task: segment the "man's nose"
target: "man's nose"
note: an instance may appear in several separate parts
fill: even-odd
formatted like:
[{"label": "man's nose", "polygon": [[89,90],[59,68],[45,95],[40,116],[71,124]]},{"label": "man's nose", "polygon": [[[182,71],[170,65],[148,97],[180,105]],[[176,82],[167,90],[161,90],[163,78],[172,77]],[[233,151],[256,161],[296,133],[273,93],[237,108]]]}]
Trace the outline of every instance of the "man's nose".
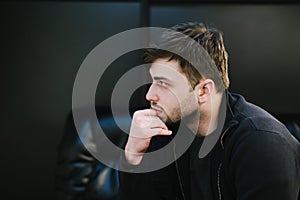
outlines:
[{"label": "man's nose", "polygon": [[154,84],[152,84],[149,89],[146,95],[146,99],[151,102],[157,102],[159,99],[157,92],[155,88]]}]

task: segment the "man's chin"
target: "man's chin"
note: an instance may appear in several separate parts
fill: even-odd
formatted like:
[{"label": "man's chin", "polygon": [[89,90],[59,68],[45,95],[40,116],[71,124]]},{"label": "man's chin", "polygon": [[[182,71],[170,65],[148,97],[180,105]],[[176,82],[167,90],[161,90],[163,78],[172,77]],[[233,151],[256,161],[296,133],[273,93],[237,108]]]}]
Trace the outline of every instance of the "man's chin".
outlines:
[{"label": "man's chin", "polygon": [[180,119],[177,120],[178,119],[174,120],[176,119],[172,119],[168,118],[164,120],[164,123],[167,125],[171,125],[178,124],[180,121]]},{"label": "man's chin", "polygon": [[168,119],[167,118],[163,116],[157,115],[157,116],[163,123],[167,123]]},{"label": "man's chin", "polygon": [[170,119],[170,118],[165,116],[161,116],[157,115],[158,119],[159,117],[160,119],[164,124],[165,122],[165,124],[168,128],[171,127],[177,127],[181,120],[180,119],[176,120],[174,119]]},{"label": "man's chin", "polygon": [[165,123],[169,130],[173,130],[172,131],[174,134],[175,135],[180,125],[181,121],[179,119],[178,121],[166,120],[166,122]]}]

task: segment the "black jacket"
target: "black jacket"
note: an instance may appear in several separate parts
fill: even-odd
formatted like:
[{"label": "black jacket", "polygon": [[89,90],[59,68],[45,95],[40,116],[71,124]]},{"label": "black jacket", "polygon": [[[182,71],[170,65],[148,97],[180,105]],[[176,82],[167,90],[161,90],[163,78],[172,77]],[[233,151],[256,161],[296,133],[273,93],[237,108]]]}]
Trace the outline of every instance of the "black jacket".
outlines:
[{"label": "black jacket", "polygon": [[[209,167],[209,175],[202,178],[207,179],[208,189],[212,194],[211,199],[220,200],[299,200],[300,182],[300,144],[289,132],[285,126],[264,110],[248,102],[240,95],[227,92],[227,111],[225,124],[221,135],[217,143],[209,154],[203,160]],[[162,169],[152,172],[139,174],[120,172],[120,186],[121,198],[125,200],[140,199],[190,199],[190,177],[188,164],[190,159],[188,151],[183,155],[177,161]],[[151,144],[157,142],[159,138],[151,142]],[[123,164],[126,164],[123,158]]]}]

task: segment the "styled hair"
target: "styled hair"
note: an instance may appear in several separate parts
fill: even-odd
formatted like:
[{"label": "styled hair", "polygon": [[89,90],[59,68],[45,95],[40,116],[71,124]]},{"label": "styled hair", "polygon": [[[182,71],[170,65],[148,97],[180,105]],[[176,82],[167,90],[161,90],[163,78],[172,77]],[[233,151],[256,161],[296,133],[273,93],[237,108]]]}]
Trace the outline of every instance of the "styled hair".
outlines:
[{"label": "styled hair", "polygon": [[[221,79],[221,84],[216,84],[217,90],[222,88],[229,89],[228,64],[228,55],[225,49],[222,33],[218,30],[214,28],[211,28],[206,25],[202,23],[194,22],[189,22],[187,23],[181,23],[169,28],[171,31],[167,32],[163,34],[160,42],[153,48],[149,48],[144,51],[143,58],[144,62],[151,63],[160,58],[166,58],[170,61],[171,60],[175,60],[179,62],[182,71],[187,77],[192,87],[194,88],[204,76],[204,74],[199,74],[198,70],[193,67],[192,64],[180,56],[176,54],[161,48],[162,44],[167,44],[173,46],[183,51],[186,44],[180,47],[180,43],[183,39],[182,37],[178,37],[178,32],[187,36],[191,38],[199,44],[200,44],[207,53],[214,64],[210,66],[214,66],[218,69],[213,69],[218,74]],[[197,59],[202,56],[200,52],[190,52]]]}]

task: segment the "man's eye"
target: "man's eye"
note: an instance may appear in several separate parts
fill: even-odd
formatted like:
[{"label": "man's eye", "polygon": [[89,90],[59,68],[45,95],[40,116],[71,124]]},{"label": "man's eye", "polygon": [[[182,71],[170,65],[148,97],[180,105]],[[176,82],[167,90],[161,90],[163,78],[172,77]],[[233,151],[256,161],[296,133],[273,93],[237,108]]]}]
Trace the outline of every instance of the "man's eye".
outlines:
[{"label": "man's eye", "polygon": [[166,83],[162,81],[158,81],[158,85],[161,86],[166,86]]}]

